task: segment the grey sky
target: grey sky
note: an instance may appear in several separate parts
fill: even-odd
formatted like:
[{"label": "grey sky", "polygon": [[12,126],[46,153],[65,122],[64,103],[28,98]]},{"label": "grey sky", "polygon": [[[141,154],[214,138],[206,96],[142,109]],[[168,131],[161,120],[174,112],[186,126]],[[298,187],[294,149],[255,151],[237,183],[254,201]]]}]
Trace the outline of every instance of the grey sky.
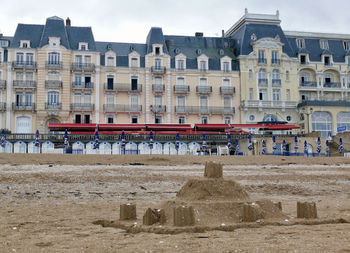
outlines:
[{"label": "grey sky", "polygon": [[0,32],[8,36],[13,36],[18,23],[44,24],[47,17],[56,15],[64,19],[69,16],[73,26],[92,26],[96,41],[133,42],[144,43],[149,29],[153,26],[162,27],[165,35],[194,35],[196,31],[204,32],[205,36],[219,36],[222,29],[226,30],[232,26],[244,13],[246,7],[250,13],[261,13],[272,14],[279,10],[282,28],[286,30],[321,32],[346,33],[350,34],[350,16],[348,12],[350,5],[350,0],[292,0],[198,0],[177,1],[161,0],[133,0],[129,1],[111,0],[86,0],[82,1],[66,0],[38,0],[34,1],[18,0],[5,1],[1,0],[0,15]]}]

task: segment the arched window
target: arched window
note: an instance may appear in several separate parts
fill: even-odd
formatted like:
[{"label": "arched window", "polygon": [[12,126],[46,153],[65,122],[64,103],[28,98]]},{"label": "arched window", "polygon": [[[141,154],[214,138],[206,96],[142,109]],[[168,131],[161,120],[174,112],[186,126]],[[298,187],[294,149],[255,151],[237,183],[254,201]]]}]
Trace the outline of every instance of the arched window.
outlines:
[{"label": "arched window", "polygon": [[306,72],[300,74],[300,83],[305,84],[309,82],[310,78],[310,74],[308,73],[304,73]]},{"label": "arched window", "polygon": [[312,115],[311,119],[312,121],[312,129],[313,131],[317,131],[321,133],[321,137],[326,137],[328,136],[328,132],[331,132],[332,130],[332,118],[330,113],[326,112],[313,112]]},{"label": "arched window", "polygon": [[337,115],[337,127],[346,126],[346,129],[349,130],[350,130],[350,112],[339,112]]},{"label": "arched window", "polygon": [[274,80],[278,80],[279,78],[279,71],[276,69],[275,68],[272,72],[272,79]]},{"label": "arched window", "polygon": [[60,54],[55,52],[52,52],[48,53],[48,64],[51,65],[59,65],[60,63]]},{"label": "arched window", "polygon": [[266,79],[266,73],[265,69],[260,69],[259,72],[259,79]]},{"label": "arched window", "polygon": [[266,122],[277,122],[277,117],[275,115],[271,114],[267,114],[266,116],[265,114],[263,121]]}]

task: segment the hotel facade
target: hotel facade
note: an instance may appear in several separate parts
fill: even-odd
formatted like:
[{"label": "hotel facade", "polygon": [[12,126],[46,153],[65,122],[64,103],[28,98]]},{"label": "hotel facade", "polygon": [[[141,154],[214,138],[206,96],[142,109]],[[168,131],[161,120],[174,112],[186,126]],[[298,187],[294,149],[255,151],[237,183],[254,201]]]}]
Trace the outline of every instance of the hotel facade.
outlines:
[{"label": "hotel facade", "polygon": [[[336,133],[338,127],[350,128],[349,94],[350,90],[349,60],[350,54],[349,47],[350,35],[295,32],[283,31],[280,25],[279,13],[272,15],[250,13],[246,10],[245,15],[220,37],[205,37],[201,32],[191,36],[164,35],[161,28],[151,28],[144,44],[95,41],[91,27],[73,27],[70,21],[55,17],[47,18],[45,25],[19,24],[13,37],[0,36],[0,127],[8,129],[15,133],[47,132],[48,123],[150,123],[189,124],[200,123],[255,124],[261,122],[284,122],[300,125],[302,133],[318,131],[324,136],[331,132]],[[255,129],[248,129],[255,134]]]}]

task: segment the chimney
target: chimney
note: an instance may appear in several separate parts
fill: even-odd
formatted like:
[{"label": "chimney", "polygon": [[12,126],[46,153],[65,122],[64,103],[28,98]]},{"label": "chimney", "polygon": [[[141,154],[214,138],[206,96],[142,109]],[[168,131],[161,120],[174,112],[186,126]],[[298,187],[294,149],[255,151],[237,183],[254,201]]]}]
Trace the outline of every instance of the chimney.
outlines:
[{"label": "chimney", "polygon": [[66,26],[71,26],[71,19],[70,21],[69,17],[67,17],[66,22]]},{"label": "chimney", "polygon": [[223,29],[222,32],[222,37],[225,37],[225,34]]},{"label": "chimney", "polygon": [[195,35],[195,37],[203,37],[203,33],[201,32],[196,32]]}]

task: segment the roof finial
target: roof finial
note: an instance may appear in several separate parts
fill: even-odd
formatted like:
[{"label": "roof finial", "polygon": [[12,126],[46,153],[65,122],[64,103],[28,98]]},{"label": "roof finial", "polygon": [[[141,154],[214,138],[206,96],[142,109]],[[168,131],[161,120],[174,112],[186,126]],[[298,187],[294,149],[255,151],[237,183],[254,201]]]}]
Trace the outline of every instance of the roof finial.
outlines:
[{"label": "roof finial", "polygon": [[248,8],[245,8],[245,14],[248,14]]},{"label": "roof finial", "polygon": [[279,10],[276,10],[276,15],[279,20]]}]

